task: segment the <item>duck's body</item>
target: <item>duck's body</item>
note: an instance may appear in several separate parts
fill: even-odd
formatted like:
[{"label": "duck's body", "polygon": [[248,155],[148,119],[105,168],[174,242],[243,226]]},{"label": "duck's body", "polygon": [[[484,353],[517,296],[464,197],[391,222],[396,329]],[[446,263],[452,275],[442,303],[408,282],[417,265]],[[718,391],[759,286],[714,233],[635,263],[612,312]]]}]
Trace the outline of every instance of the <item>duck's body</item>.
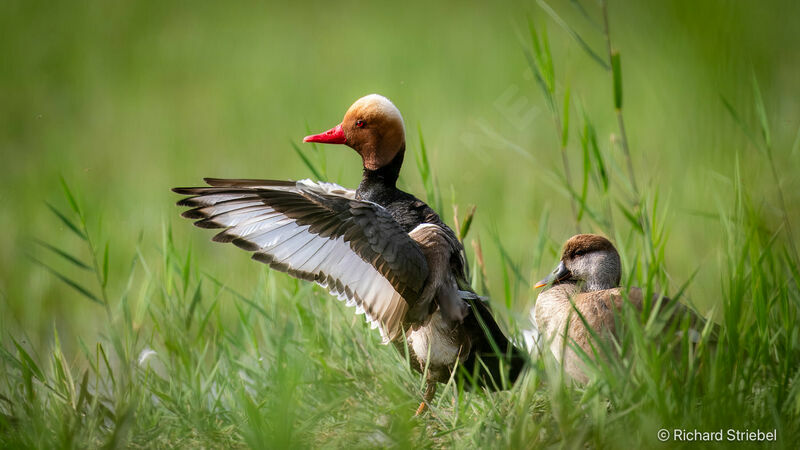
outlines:
[{"label": "duck's body", "polygon": [[396,184],[403,161],[405,149],[402,149],[388,165],[377,170],[364,169],[362,179],[356,191],[356,198],[376,203],[386,208],[393,218],[405,231],[409,232],[422,223],[429,223],[444,227],[448,227],[441,220],[437,213],[424,202],[413,195],[396,188]]},{"label": "duck's body", "polygon": [[534,316],[538,331],[545,338],[549,348],[556,359],[563,362],[565,372],[580,382],[588,381],[584,370],[582,357],[569,345],[574,343],[585,355],[593,356],[596,352],[592,342],[595,337],[605,340],[617,335],[615,316],[622,310],[625,299],[631,302],[632,306],[638,309],[642,307],[642,291],[638,288],[632,288],[626,292],[622,287],[588,292],[582,292],[577,284],[558,284],[538,295],[534,311]]},{"label": "duck's body", "polygon": [[[645,293],[638,287],[618,288],[621,272],[619,255],[611,242],[601,236],[593,235],[577,235],[566,242],[562,254],[561,262],[549,277],[539,282],[536,287],[553,284],[538,295],[532,315],[540,337],[540,345],[545,344],[563,365],[566,373],[579,382],[588,381],[582,356],[576,351],[575,346],[591,358],[597,353],[594,339],[607,340],[617,334],[616,318],[626,302],[639,311],[643,308]],[[692,337],[700,336],[696,329],[702,323],[702,319],[690,313],[687,308],[665,297],[655,295],[652,302],[671,318],[683,318],[688,313],[694,327]]]},{"label": "duck's body", "polygon": [[368,321],[381,332],[385,342],[403,348],[402,336],[406,338],[413,368],[429,375],[425,401],[432,399],[436,382],[446,382],[457,365],[467,365],[470,372],[477,366],[480,384],[500,386],[501,368],[506,367],[512,380],[520,372],[523,360],[499,329],[488,308],[468,286],[463,247],[455,234],[426,203],[395,187],[405,152],[403,124],[399,111],[385,98],[373,95],[358,100],[349,110],[341,124],[327,132],[304,138],[308,142],[347,144],[363,157],[364,173],[358,189],[353,191],[331,183],[207,179],[212,188],[176,188],[179,193],[191,195],[178,204],[195,207],[183,215],[198,219],[197,226],[224,229],[213,240],[232,243],[256,253],[252,257],[292,276],[318,283],[365,315]]},{"label": "duck's body", "polygon": [[[444,268],[449,280],[436,296],[436,302],[449,304],[450,310],[457,310],[463,320],[469,312],[469,298],[460,298],[474,296],[471,300],[478,300],[466,281],[465,263],[462,258],[463,247],[456,235],[430,206],[413,195],[399,189],[395,186],[404,155],[402,150],[387,166],[376,170],[364,169],[364,175],[356,193],[356,198],[382,205],[396,222],[420,245],[428,261],[437,260],[429,266]],[[428,365],[429,378],[445,383],[450,377],[452,368],[458,363],[463,365],[470,355],[473,344],[484,339],[483,333],[468,333],[465,326],[452,326],[452,320],[446,320],[441,311],[436,310],[426,319],[427,323],[421,326],[409,328],[406,333],[409,352],[413,368],[422,373]],[[398,347],[403,344],[399,341],[394,341]]]}]

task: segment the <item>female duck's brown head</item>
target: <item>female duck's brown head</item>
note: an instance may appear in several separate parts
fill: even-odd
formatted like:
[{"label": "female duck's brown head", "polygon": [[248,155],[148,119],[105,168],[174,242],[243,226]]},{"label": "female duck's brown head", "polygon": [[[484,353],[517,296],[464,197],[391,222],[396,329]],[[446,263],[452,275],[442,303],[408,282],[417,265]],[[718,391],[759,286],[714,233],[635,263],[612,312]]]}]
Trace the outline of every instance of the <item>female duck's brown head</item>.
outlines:
[{"label": "female duck's brown head", "polygon": [[357,100],[347,111],[341,124],[323,133],[304,137],[304,142],[313,142],[337,144],[344,144],[352,148],[361,155],[364,167],[370,170],[377,170],[389,164],[399,153],[405,149],[405,141],[404,122],[399,110],[386,98],[377,94],[371,94]]},{"label": "female duck's brown head", "polygon": [[602,236],[591,234],[582,234],[571,237],[564,245],[560,263],[550,275],[536,284],[535,289],[549,284],[572,283],[580,285],[582,291],[587,292],[613,288],[618,286],[621,278],[621,264],[619,254],[611,242]]}]

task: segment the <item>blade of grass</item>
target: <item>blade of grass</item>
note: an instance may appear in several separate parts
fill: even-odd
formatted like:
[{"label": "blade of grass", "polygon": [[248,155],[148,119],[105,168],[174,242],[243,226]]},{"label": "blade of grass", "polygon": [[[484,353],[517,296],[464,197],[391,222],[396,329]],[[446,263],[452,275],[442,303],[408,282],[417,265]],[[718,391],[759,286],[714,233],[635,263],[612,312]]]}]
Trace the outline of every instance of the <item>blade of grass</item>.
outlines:
[{"label": "blade of grass", "polygon": [[759,119],[762,136],[765,145],[767,149],[771,149],[771,135],[766,110],[761,93],[760,86],[754,73],[752,79],[755,105],[755,109]]},{"label": "blade of grass", "polygon": [[83,232],[71,221],[63,214],[57,209],[49,203],[46,202],[46,204],[51,211],[59,218],[64,225],[76,234],[80,238],[85,241],[87,238]]},{"label": "blade of grass", "polygon": [[181,279],[183,287],[183,295],[186,295],[187,290],[189,285],[189,281],[191,265],[192,257],[192,248],[193,247],[189,246],[184,262],[181,273]]},{"label": "blade of grass", "polygon": [[569,85],[566,86],[564,97],[563,104],[563,109],[561,141],[561,147],[566,148],[568,143],[569,133],[569,121],[570,89]]},{"label": "blade of grass", "polygon": [[17,350],[20,359],[19,360],[25,367],[27,369],[31,371],[37,379],[44,382],[46,379],[43,372],[38,366],[30,355],[14,337],[10,336],[12,342]]},{"label": "blade of grass", "polygon": [[442,202],[438,187],[435,182],[433,174],[431,170],[423,134],[420,123],[417,125],[420,144],[420,151],[416,153],[416,157],[417,167],[425,189],[427,201],[439,214],[442,210]]},{"label": "blade of grass", "polygon": [[[327,171],[327,166],[326,153],[315,143],[311,141],[311,147],[313,151],[317,156],[317,160],[320,168],[319,173],[324,177],[319,180],[328,181],[331,180]],[[306,131],[308,135],[314,134],[308,124],[306,122]]]},{"label": "blade of grass", "polygon": [[543,0],[537,0],[537,2],[542,9],[560,26],[569,34],[590,57],[605,70],[610,70],[609,64],[595,52],[587,42],[568,24]]},{"label": "blade of grass", "polygon": [[540,38],[533,20],[529,16],[528,21],[528,25],[531,43],[531,50],[524,49],[524,53],[530,67],[546,101],[548,107],[553,114],[556,110],[554,95],[555,90],[554,73],[546,28],[542,32],[542,37]]},{"label": "blade of grass", "polygon": [[60,180],[61,186],[65,196],[71,208],[77,215],[81,216],[81,212],[79,208],[76,200],[74,196],[68,186],[63,176],[59,176]]},{"label": "blade of grass", "polygon": [[52,245],[38,239],[32,240],[37,244],[43,247],[60,256],[74,265],[84,270],[93,270],[90,266],[80,260],[76,257]]},{"label": "blade of grass", "polygon": [[622,81],[621,68],[620,55],[619,51],[613,51],[610,56],[611,62],[613,83],[614,103],[615,109],[620,110],[622,107]]},{"label": "blade of grass", "polygon": [[210,274],[206,272],[203,272],[203,276],[207,278],[214,284],[221,289],[230,293],[236,298],[242,301],[250,306],[265,318],[269,318],[270,317],[266,310],[262,307],[256,303],[220,281],[215,278]]},{"label": "blade of grass", "polygon": [[101,284],[104,289],[108,285],[109,266],[109,241],[107,241],[105,246],[103,255],[102,272],[102,282]]},{"label": "blade of grass", "polygon": [[66,284],[90,300],[101,305],[105,304],[96,296],[83,286],[71,279],[63,275],[46,264],[31,256],[29,257],[32,261],[45,269]]},{"label": "blade of grass", "polygon": [[790,153],[790,157],[793,158],[796,156],[798,149],[800,149],[800,127],[798,127],[795,138],[792,145]]},{"label": "blade of grass", "polygon": [[728,99],[721,94],[720,93],[720,98],[724,106],[732,118],[739,127],[740,129],[751,142],[755,147],[760,148],[757,141],[750,131],[736,110]]},{"label": "blade of grass", "polygon": [[311,172],[315,176],[317,180],[324,180],[324,179],[313,163],[311,161],[297,145],[291,140],[290,143],[295,152],[300,158],[304,164]]},{"label": "blade of grass", "polygon": [[592,18],[579,0],[570,0],[570,3],[583,17],[586,20],[593,26],[599,30],[601,26]]},{"label": "blade of grass", "polygon": [[581,137],[581,144],[583,160],[582,184],[579,202],[578,221],[580,221],[584,213],[587,200],[590,173],[592,168],[591,159],[589,148],[589,139],[588,126],[584,123],[584,132]]},{"label": "blade of grass", "polygon": [[459,240],[463,242],[467,235],[470,229],[476,210],[476,205],[471,205],[468,209],[467,213],[465,215],[460,227],[459,234]]},{"label": "blade of grass", "polygon": [[187,330],[190,328],[192,319],[194,315],[194,312],[197,306],[200,302],[202,298],[202,280],[200,280],[194,294],[187,313],[185,321],[185,327]]}]

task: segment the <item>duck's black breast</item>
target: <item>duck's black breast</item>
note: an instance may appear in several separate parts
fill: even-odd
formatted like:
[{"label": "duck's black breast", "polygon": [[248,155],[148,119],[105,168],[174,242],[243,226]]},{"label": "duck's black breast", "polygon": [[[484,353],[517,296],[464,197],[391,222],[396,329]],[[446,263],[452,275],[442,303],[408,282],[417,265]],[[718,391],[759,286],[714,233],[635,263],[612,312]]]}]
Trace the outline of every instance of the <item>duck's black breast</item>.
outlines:
[{"label": "duck's black breast", "polygon": [[396,185],[405,152],[401,151],[389,164],[376,170],[364,169],[362,180],[356,192],[356,197],[359,199],[374,202],[384,207],[406,232],[409,232],[422,223],[430,223],[446,227],[436,212],[424,202],[412,195],[397,188]]},{"label": "duck's black breast", "polygon": [[410,232],[419,225],[425,223],[429,223],[439,225],[444,225],[437,213],[425,203],[412,195],[398,190],[398,198],[383,205],[392,216],[403,228],[406,232]]}]

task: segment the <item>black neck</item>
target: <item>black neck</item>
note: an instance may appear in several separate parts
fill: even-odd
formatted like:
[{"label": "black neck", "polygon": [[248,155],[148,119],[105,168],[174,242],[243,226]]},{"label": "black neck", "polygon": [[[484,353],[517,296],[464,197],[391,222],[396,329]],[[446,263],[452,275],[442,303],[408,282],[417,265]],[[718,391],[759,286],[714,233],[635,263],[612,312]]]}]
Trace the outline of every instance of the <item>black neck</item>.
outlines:
[{"label": "black neck", "polygon": [[362,180],[358,188],[357,193],[361,198],[372,201],[377,201],[373,198],[381,196],[387,192],[396,190],[396,184],[404,157],[405,147],[404,144],[389,164],[374,170],[364,167]]}]

